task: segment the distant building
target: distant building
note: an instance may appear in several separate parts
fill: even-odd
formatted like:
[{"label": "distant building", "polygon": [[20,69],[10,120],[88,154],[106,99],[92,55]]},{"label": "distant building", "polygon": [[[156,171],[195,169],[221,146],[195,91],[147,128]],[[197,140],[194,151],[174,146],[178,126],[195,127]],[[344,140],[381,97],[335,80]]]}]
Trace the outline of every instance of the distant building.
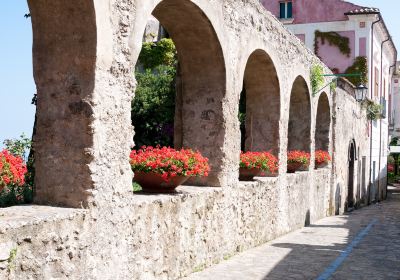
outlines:
[{"label": "distant building", "polygon": [[394,68],[394,74],[392,78],[392,81],[391,96],[389,96],[389,128],[390,134],[392,137],[396,137],[400,138],[400,62],[399,60]]},{"label": "distant building", "polygon": [[[386,172],[389,137],[389,118],[392,127],[397,128],[400,136],[400,108],[399,87],[399,78],[392,79],[397,58],[397,51],[379,9],[364,7],[340,0],[260,0],[264,7],[272,13],[309,48],[315,52],[321,59],[328,66],[336,73],[359,73],[366,72],[364,77],[360,79],[352,77],[348,79],[357,84],[362,83],[369,87],[369,99],[382,106],[382,119],[369,122],[370,126],[366,132],[366,137],[370,137],[371,144],[370,159],[371,172],[370,179],[372,194],[372,200],[383,192],[382,186],[386,184]],[[386,106],[389,99],[390,106]],[[363,71],[363,66],[368,71]]]}]

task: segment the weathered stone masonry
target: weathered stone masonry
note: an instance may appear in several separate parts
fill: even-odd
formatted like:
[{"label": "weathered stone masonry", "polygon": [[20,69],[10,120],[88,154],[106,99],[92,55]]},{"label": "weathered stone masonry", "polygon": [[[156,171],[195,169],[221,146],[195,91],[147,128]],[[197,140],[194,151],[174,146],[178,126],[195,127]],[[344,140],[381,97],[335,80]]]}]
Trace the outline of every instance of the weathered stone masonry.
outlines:
[{"label": "weathered stone masonry", "polygon": [[[315,97],[311,94],[309,73],[311,65],[320,61],[255,0],[248,1],[226,0],[141,0],[68,1],[30,0],[34,39],[33,50],[34,72],[38,93],[38,127],[35,141],[37,204],[73,207],[69,209],[40,206],[14,207],[0,211],[0,244],[9,251],[16,249],[16,257],[11,259],[0,258],[0,279],[175,279],[217,262],[230,255],[265,242],[344,208],[344,204],[335,205],[337,185],[343,198],[346,194],[347,148],[351,139],[360,144],[367,120],[361,117],[351,123],[353,111],[362,113],[355,99],[339,88],[337,94],[318,93]],[[181,186],[179,195],[134,195],[131,190],[132,175],[128,160],[133,137],[129,108],[135,91],[134,70],[147,21],[152,13],[168,31],[177,46],[182,74],[182,93],[181,118],[182,145],[197,149],[210,158],[213,173],[204,183],[213,187],[197,187]],[[238,182],[238,168],[240,149],[238,105],[243,82],[253,96],[253,105],[259,100],[264,106],[247,105],[254,111],[254,123],[257,130],[250,142],[251,149],[273,148],[280,159],[279,176],[246,183]],[[335,158],[331,167],[315,171],[313,162],[309,172],[286,174],[286,155],[288,148],[302,148],[310,151],[313,158],[316,145],[330,150]],[[262,59],[260,63],[251,60],[255,57]],[[263,127],[262,114],[267,122]]]}]

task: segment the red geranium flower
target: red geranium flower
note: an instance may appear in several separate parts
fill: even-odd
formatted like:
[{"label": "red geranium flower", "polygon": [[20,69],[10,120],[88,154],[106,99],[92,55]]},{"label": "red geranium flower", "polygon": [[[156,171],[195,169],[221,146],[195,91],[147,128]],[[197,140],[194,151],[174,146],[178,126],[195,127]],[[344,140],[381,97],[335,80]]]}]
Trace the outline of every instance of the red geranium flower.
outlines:
[{"label": "red geranium flower", "polygon": [[331,158],[328,152],[326,151],[321,150],[317,150],[315,153],[315,164],[318,165],[330,162],[331,160]]},{"label": "red geranium flower", "polygon": [[27,167],[22,158],[14,156],[6,150],[0,151],[0,190],[12,184],[16,186],[23,186],[25,182],[25,175],[27,171]]},{"label": "red geranium flower", "polygon": [[271,172],[271,173],[275,173],[278,169],[279,166],[277,157],[276,157],[269,152],[241,152],[240,159],[240,167],[243,168],[249,169],[253,169],[253,168]]},{"label": "red geranium flower", "polygon": [[139,151],[133,150],[130,155],[130,163],[133,171],[139,171],[147,173],[154,172],[162,175],[165,181],[169,181],[170,178],[178,176],[208,176],[210,169],[207,158],[203,157],[199,152],[195,152],[190,149],[185,149],[177,150],[167,147],[157,147],[143,146]]},{"label": "red geranium flower", "polygon": [[290,163],[300,163],[304,165],[305,166],[309,166],[310,162],[310,154],[306,152],[297,150],[293,150],[295,151],[289,151],[287,157],[287,162]]}]

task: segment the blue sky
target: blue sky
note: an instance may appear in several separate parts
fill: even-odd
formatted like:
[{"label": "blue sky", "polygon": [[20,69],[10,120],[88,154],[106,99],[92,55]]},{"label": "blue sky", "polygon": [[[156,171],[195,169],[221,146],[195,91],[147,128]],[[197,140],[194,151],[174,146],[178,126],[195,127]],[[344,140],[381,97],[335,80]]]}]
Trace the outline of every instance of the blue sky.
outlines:
[{"label": "blue sky", "polygon": [[32,35],[30,19],[25,19],[23,15],[29,11],[25,0],[13,0],[2,3],[0,10],[0,36],[1,40],[0,49],[0,123],[0,148],[4,139],[17,137],[23,132],[30,136],[33,125],[35,107],[31,104],[31,100],[35,91],[35,86],[32,74]]},{"label": "blue sky", "polygon": [[[3,2],[0,11],[0,37],[2,41],[0,45],[0,109],[0,148],[4,139],[17,137],[23,132],[28,135],[31,135],[34,117],[34,112],[35,108],[31,103],[31,99],[36,91],[32,73],[32,60],[31,56],[32,38],[31,24],[30,19],[25,19],[23,15],[29,11],[25,0],[14,0]],[[398,12],[400,5],[399,0],[349,0],[351,2],[365,6],[370,6],[380,8],[389,29],[399,51],[400,51],[400,18]]]}]

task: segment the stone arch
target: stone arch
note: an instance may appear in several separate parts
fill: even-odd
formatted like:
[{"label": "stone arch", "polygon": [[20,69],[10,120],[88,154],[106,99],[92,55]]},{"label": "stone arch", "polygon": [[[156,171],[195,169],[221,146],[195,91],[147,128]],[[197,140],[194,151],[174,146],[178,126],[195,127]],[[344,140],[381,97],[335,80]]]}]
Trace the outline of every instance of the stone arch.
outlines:
[{"label": "stone arch", "polygon": [[264,50],[256,49],[248,58],[244,74],[243,89],[245,96],[246,105],[245,134],[245,151],[271,151],[274,155],[278,156],[279,152],[279,132],[280,110],[280,88],[278,76],[273,62],[269,55]]},{"label": "stone arch", "polygon": [[331,124],[331,111],[329,101],[327,94],[324,91],[320,96],[318,102],[316,119],[315,140],[315,150],[320,150],[329,151],[330,138]]},{"label": "stone arch", "polygon": [[221,185],[218,178],[223,162],[222,146],[224,145],[225,135],[222,105],[226,90],[226,74],[224,57],[220,43],[213,26],[207,16],[199,6],[188,0],[163,0],[156,5],[152,14],[166,30],[174,42],[177,50],[180,68],[177,79],[177,87],[174,141],[175,148],[183,147],[198,150],[205,156],[209,158],[212,169],[208,178],[203,182],[197,183],[215,186]]},{"label": "stone arch", "polygon": [[290,99],[289,121],[288,130],[288,150],[300,150],[310,152],[311,144],[311,107],[309,90],[307,84],[305,80],[302,76],[298,76],[295,80],[293,84]]},{"label": "stone arch", "polygon": [[[139,16],[131,6],[110,6],[103,2],[87,1],[64,1],[30,0],[29,5],[32,18],[34,43],[33,48],[34,74],[38,92],[37,121],[37,134],[35,138],[36,165],[36,203],[62,205],[72,207],[90,207],[91,203],[111,199],[115,193],[130,191],[132,175],[128,161],[129,149],[132,142],[132,131],[130,127],[131,99],[134,90],[133,75],[134,67],[141,44],[141,36],[137,35],[143,13]],[[181,124],[181,146],[196,149],[211,160],[212,171],[206,181],[200,183],[219,187],[227,175],[221,171],[226,165],[224,112],[222,105],[226,90],[225,62],[221,46],[213,27],[205,13],[190,0],[163,0],[154,5],[153,14],[169,32],[177,47],[181,66],[181,83],[182,99],[179,113]],[[116,21],[122,10],[124,15]],[[141,9],[150,7],[147,2]]]}]

